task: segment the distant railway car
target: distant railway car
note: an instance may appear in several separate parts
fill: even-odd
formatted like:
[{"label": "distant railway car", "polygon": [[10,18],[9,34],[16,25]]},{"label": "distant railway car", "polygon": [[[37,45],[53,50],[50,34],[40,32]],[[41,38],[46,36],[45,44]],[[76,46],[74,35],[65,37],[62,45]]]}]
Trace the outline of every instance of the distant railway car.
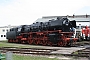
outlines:
[{"label": "distant railway car", "polygon": [[50,20],[47,22],[39,22],[39,21],[34,23],[30,25],[25,25],[19,26],[15,28],[10,29],[10,30],[11,31],[7,32],[6,36],[7,35],[8,42],[14,43],[12,42],[21,43],[34,44],[39,45],[37,44],[44,45],[48,45],[52,46],[53,45],[64,46],[73,45],[78,39],[79,38],[75,38],[73,37],[74,31],[73,27],[74,28],[76,28],[76,21],[70,21],[66,18],[61,17],[57,17],[57,19]]}]

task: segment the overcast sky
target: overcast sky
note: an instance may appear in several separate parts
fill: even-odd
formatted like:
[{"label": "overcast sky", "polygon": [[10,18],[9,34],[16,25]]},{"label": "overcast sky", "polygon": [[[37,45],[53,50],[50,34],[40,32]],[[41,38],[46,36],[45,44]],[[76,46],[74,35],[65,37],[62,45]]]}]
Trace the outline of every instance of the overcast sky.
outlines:
[{"label": "overcast sky", "polygon": [[62,16],[70,15],[74,15],[72,14],[78,15],[82,15],[83,13],[83,15],[87,14],[90,15],[90,0],[0,0],[0,26],[15,25],[20,25],[29,24],[33,23],[36,19],[41,18],[43,16],[61,16],[64,15]]}]

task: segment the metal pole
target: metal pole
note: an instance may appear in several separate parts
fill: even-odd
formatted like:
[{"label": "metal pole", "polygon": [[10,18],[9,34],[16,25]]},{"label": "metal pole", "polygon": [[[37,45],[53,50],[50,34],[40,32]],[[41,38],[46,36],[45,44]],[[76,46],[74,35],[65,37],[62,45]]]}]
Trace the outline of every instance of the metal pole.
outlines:
[{"label": "metal pole", "polygon": [[13,53],[9,51],[10,52],[6,52],[6,60],[13,60],[12,57]]}]

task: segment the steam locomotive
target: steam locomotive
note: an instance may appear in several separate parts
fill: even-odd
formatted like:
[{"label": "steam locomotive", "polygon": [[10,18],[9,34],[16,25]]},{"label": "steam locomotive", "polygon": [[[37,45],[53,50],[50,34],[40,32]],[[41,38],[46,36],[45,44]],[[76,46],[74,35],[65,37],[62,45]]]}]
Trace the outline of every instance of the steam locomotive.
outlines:
[{"label": "steam locomotive", "polygon": [[76,28],[76,21],[68,21],[70,20],[64,17],[58,17],[55,19],[50,20],[47,22],[41,22],[39,21],[34,23],[30,25],[24,25],[18,26],[14,28],[11,28],[9,32],[6,33],[6,37],[8,40],[8,42],[12,43],[16,42],[14,43],[25,43],[29,44],[42,45],[48,45],[53,46],[51,45],[66,46],[72,46],[78,39],[79,38],[75,38],[73,37],[74,31],[73,27],[74,28]]}]

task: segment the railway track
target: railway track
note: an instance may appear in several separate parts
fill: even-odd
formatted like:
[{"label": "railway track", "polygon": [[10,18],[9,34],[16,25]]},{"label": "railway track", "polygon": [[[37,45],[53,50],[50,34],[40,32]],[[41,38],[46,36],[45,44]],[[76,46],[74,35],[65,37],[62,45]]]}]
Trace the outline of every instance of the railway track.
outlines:
[{"label": "railway track", "polygon": [[6,52],[10,51],[16,54],[27,54],[40,55],[58,55],[71,56],[84,57],[90,57],[90,47],[83,50],[79,50],[71,54],[59,54],[55,53],[53,54],[49,52],[56,51],[59,49],[47,49],[33,48],[23,48],[9,47],[3,47],[1,48],[0,49],[2,52],[2,53],[6,53]]},{"label": "railway track", "polygon": [[10,51],[16,54],[25,54],[29,55],[27,54],[40,55],[53,55],[58,56],[59,55],[70,56],[83,57],[90,57],[90,47],[90,43],[86,42],[85,43],[81,44],[83,43],[78,43],[77,46],[74,47],[78,47],[81,46],[89,45],[89,47],[85,48],[87,49],[79,50],[71,54],[64,54],[52,53],[50,52],[61,50],[59,49],[48,49],[42,48],[44,49],[40,48],[24,48],[10,47],[4,47],[0,48],[0,49],[2,53],[6,53],[6,52]]},{"label": "railway track", "polygon": [[80,42],[76,42],[75,47],[81,46],[90,45],[90,41],[84,41]]},{"label": "railway track", "polygon": [[90,59],[90,47],[82,50],[79,50],[71,54],[62,54],[65,56],[70,56],[83,57],[89,57]]},{"label": "railway track", "polygon": [[5,53],[8,51],[10,51],[17,54],[29,54],[42,55],[52,55],[48,53],[50,53],[50,52],[58,50],[59,49],[45,49],[33,48],[22,48],[10,47],[3,47],[1,48],[0,47],[0,51],[1,49],[4,54]]}]

